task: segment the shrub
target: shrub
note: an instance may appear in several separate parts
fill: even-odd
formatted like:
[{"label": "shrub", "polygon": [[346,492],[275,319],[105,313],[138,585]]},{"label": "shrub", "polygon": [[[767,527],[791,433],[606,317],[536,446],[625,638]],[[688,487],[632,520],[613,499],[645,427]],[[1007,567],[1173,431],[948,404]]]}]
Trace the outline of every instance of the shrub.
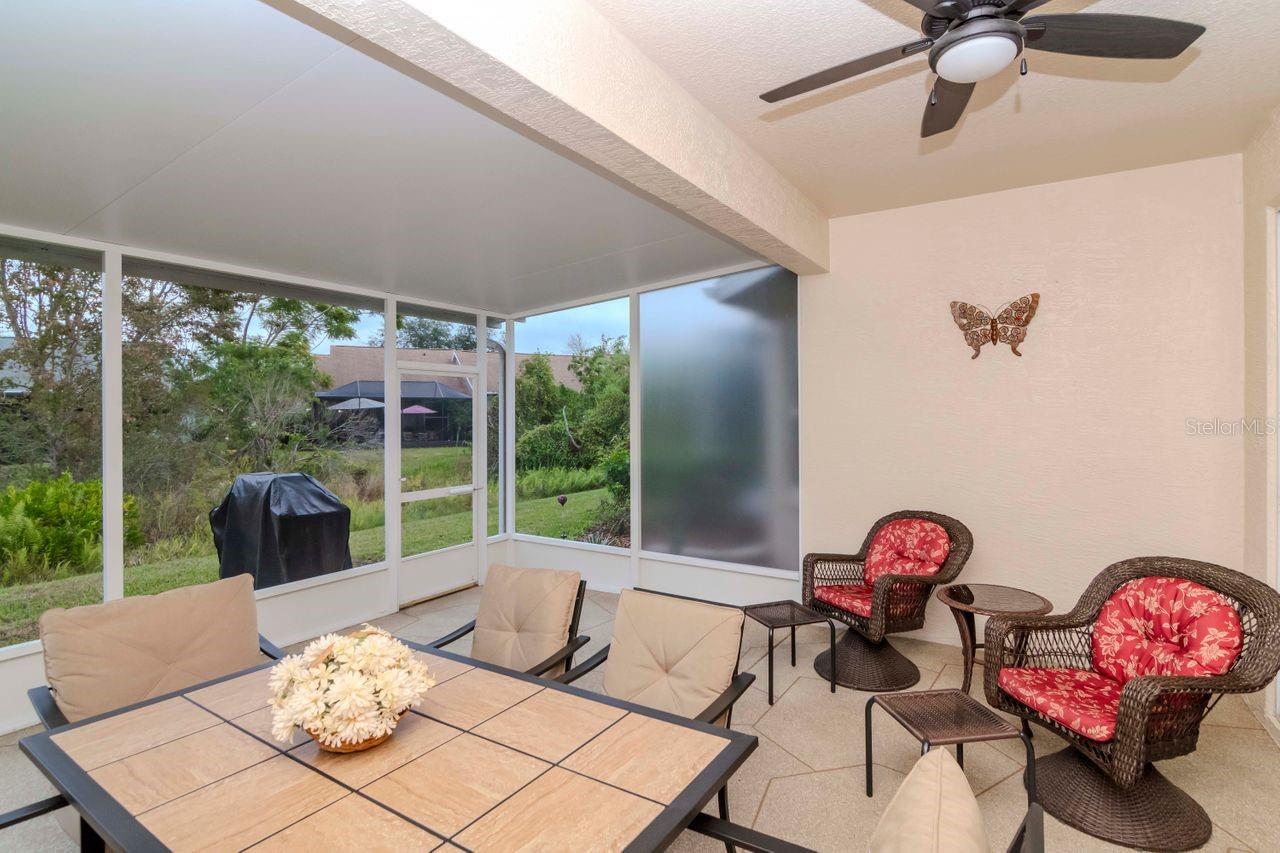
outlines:
[{"label": "shrub", "polygon": [[522,498],[543,498],[601,488],[605,485],[605,474],[599,469],[536,468],[522,473],[517,477],[517,495]]},{"label": "shrub", "polygon": [[[56,478],[31,482],[22,487],[10,486],[0,493],[0,581],[9,585],[94,573],[101,571],[102,549],[102,488],[99,480],[74,481],[68,473]],[[124,508],[126,544],[141,543],[136,500],[126,495]]]},{"label": "shrub", "polygon": [[519,438],[516,444],[516,456],[517,466],[522,470],[542,468],[574,468],[583,467],[580,455],[574,452],[569,443],[567,435],[561,423],[550,423],[529,428]]},{"label": "shrub", "polygon": [[617,446],[602,458],[601,465],[609,492],[615,501],[621,503],[629,501],[630,491],[630,462],[629,449],[624,446]]}]

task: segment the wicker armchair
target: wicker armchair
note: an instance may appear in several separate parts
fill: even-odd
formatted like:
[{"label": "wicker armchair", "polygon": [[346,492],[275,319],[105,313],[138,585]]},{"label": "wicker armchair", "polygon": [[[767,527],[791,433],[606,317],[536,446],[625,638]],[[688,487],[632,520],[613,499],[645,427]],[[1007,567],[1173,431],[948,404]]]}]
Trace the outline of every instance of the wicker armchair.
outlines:
[{"label": "wicker armchair", "polygon": [[[883,517],[872,526],[858,552],[853,555],[818,553],[807,554],[803,563],[803,603],[823,614],[850,626],[833,653],[823,651],[815,661],[815,670],[829,679],[834,665],[836,682],[844,686],[867,691],[887,691],[904,689],[918,683],[920,676],[918,668],[884,639],[886,635],[918,629],[924,624],[926,607],[933,588],[954,581],[969,558],[973,545],[972,535],[965,525],[949,516],[927,511],[903,510]],[[876,535],[884,525],[903,519],[921,519],[935,523],[945,530],[950,541],[950,550],[936,572],[928,575],[889,574],[878,577],[872,585],[870,613],[867,617],[815,598],[815,589],[830,585],[862,584],[867,554]]]},{"label": "wicker armchair", "polygon": [[[1047,812],[1082,831],[1118,844],[1156,850],[1184,850],[1202,846],[1211,836],[1211,822],[1201,806],[1152,767],[1152,762],[1188,754],[1196,749],[1201,722],[1223,694],[1261,691],[1280,670],[1280,594],[1259,581],[1221,566],[1174,557],[1141,557],[1115,563],[1095,578],[1071,612],[1062,615],[993,617],[986,624],[985,692],[989,705],[1044,727],[1067,740],[1071,747],[1038,761],[1038,795]],[[1104,605],[1122,585],[1141,578],[1167,578],[1191,580],[1225,597],[1239,615],[1241,641],[1239,655],[1223,675],[1140,675],[1123,682],[1110,741],[1091,739],[1012,696],[1000,684],[1001,671],[1007,668],[1094,670],[1092,637]]]}]

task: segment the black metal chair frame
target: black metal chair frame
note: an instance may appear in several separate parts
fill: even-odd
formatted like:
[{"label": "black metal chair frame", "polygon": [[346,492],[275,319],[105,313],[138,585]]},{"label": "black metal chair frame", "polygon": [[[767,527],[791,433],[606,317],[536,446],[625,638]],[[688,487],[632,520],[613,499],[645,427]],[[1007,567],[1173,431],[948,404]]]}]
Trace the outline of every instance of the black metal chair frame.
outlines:
[{"label": "black metal chair frame", "polygon": [[[740,673],[735,661],[734,675],[728,687],[694,719],[713,725],[723,716],[725,729],[731,727],[733,706],[755,680],[755,675],[748,673]],[[601,665],[608,657],[611,647],[610,643],[595,653],[576,667],[569,669],[555,679],[561,683],[569,684]],[[742,608],[717,602],[637,587],[636,591],[738,610]],[[719,790],[717,796],[720,819],[727,826],[742,829],[730,823],[727,785]],[[773,848],[744,846],[748,850],[764,850],[775,849],[781,851],[796,849],[804,850],[793,846]],[[723,839],[729,853],[733,853],[735,840]],[[739,659],[741,653],[742,631],[745,627],[745,615],[742,629],[740,627],[739,648]],[[709,835],[713,833],[696,830]],[[768,840],[768,835],[760,837]]]},{"label": "black metal chair frame", "polygon": [[[27,695],[43,727],[48,730],[67,725],[69,721],[57,705],[52,690],[46,684],[29,689]],[[61,794],[0,814],[0,831],[29,820],[53,812],[71,804]],[[101,840],[89,825],[81,818],[80,827],[83,850],[103,849]],[[259,648],[262,654],[274,660],[280,660],[284,655],[283,650],[259,633]]]},{"label": "black metal chair frame", "polygon": [[[586,581],[579,581],[571,620],[568,631],[569,642],[547,658],[525,671],[527,675],[542,676],[557,665],[563,663],[566,672],[573,668],[573,655],[590,641],[590,636],[578,635],[579,622],[586,589]],[[441,649],[455,642],[473,631],[477,625],[474,619],[461,627],[429,644],[432,648]]]}]

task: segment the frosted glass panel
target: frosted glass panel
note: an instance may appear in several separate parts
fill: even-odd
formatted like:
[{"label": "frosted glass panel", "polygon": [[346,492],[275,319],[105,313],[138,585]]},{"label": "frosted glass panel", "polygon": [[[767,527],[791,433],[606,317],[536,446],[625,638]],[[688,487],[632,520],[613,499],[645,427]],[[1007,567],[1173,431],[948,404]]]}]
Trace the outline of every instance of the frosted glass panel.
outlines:
[{"label": "frosted glass panel", "polygon": [[744,272],[644,294],[640,298],[642,548],[649,551],[789,570],[798,570],[798,496],[796,276],[780,267]]}]

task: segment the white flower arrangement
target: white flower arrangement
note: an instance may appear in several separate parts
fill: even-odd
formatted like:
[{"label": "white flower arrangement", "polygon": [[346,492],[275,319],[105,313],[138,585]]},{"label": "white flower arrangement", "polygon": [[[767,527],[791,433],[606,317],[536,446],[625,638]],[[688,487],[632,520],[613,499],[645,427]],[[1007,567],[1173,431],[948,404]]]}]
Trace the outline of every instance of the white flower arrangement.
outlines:
[{"label": "white flower arrangement", "polygon": [[301,727],[323,746],[335,749],[389,736],[404,713],[419,702],[435,682],[425,664],[416,658],[407,646],[382,629],[367,624],[350,636],[327,634],[310,643],[301,655],[284,656],[271,670],[270,686],[273,696],[272,734],[282,742],[288,741],[296,727]]}]

